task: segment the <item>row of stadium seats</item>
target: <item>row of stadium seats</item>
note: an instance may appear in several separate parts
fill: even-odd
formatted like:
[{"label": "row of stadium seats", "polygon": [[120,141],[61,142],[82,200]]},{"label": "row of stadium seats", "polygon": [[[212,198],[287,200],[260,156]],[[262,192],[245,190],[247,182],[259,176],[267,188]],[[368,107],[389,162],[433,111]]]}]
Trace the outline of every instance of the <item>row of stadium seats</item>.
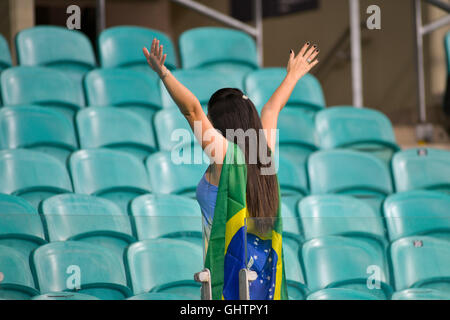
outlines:
[{"label": "row of stadium seats", "polygon": [[[100,197],[68,193],[51,197],[43,201],[39,209],[43,216],[39,217],[36,209],[23,199],[15,196],[0,194],[0,204],[2,209],[0,215],[0,239],[16,238],[27,239],[25,246],[21,241],[13,244],[27,255],[36,246],[49,241],[60,241],[93,237],[95,233],[101,237],[120,238],[121,242],[116,241],[107,245],[112,250],[121,254],[124,247],[136,239],[143,240],[161,237],[173,237],[184,238],[201,245],[201,212],[195,200],[175,195],[142,195],[133,200],[129,206],[129,215],[121,210],[115,203]],[[408,236],[423,235],[450,239],[450,217],[448,213],[450,202],[450,195],[432,191],[408,191],[389,196],[383,204],[383,217],[365,202],[345,195],[324,195],[308,196],[300,201],[294,213],[283,202],[282,211],[284,223],[283,231],[285,236],[298,243],[330,235],[363,237],[375,243],[382,249],[391,242]],[[34,247],[28,243],[34,242]]]},{"label": "row of stadium seats", "polygon": [[[85,73],[97,67],[98,63],[92,46],[88,38],[82,33],[78,31],[55,26],[38,26],[19,32],[16,37],[16,44],[18,61],[20,65],[29,66],[46,66],[65,71],[73,78],[80,81]],[[206,27],[189,30],[180,35],[179,44],[181,64],[184,69],[205,68],[220,72],[231,72],[243,76],[249,71],[258,68],[255,42],[251,37],[243,32],[231,29]],[[172,40],[162,32],[146,28],[133,26],[120,26],[103,30],[98,39],[98,58],[101,68],[125,68],[140,71],[148,71],[147,62],[141,51],[144,46],[149,48],[154,38],[158,38],[161,42],[167,55],[166,65],[172,70],[179,68],[178,58]],[[0,42],[0,67],[4,68],[12,66],[11,56],[6,41],[1,37]]]},{"label": "row of stadium seats", "polygon": [[184,241],[172,239],[157,239],[136,242],[128,247],[124,256],[114,254],[100,246],[82,241],[60,241],[40,246],[33,252],[29,260],[11,247],[0,245],[0,268],[4,277],[0,291],[0,297],[11,299],[28,299],[41,293],[46,294],[63,291],[74,291],[103,299],[114,300],[127,298],[152,291],[179,294],[186,299],[199,299],[199,285],[193,279],[193,274],[202,269],[202,251],[200,246]]},{"label": "row of stadium seats", "polygon": [[[53,157],[40,152],[23,149],[0,150],[0,193],[13,194],[23,197],[37,207],[42,200],[55,194],[75,192],[82,194],[97,195],[113,200],[126,213],[130,200],[140,195],[148,193],[194,196],[197,184],[206,170],[208,163],[203,159],[204,153],[198,148],[190,149],[184,148],[154,153],[143,163],[137,158],[122,151],[101,148],[80,150],[71,154],[69,161],[69,174],[65,165]],[[294,207],[299,199],[309,194],[347,194],[362,198],[377,210],[386,196],[395,192],[389,170],[380,160],[370,155],[351,150],[335,149],[315,152],[308,158],[307,167],[303,168],[296,163],[281,157],[278,175],[283,197],[290,207]],[[448,193],[450,182],[450,151],[427,149],[410,149],[396,154],[392,162],[396,192],[421,189],[441,190]],[[196,152],[200,161],[196,162]]]},{"label": "row of stadium seats", "polygon": [[[69,153],[79,149],[106,147],[125,150],[143,160],[149,155],[159,150],[171,150],[177,146],[196,143],[188,123],[177,109],[168,109],[157,112],[152,123],[145,121],[133,112],[116,107],[90,107],[77,112],[75,124],[57,111],[39,106],[31,105],[0,108],[0,149],[28,148],[33,149],[48,146],[47,152],[65,162]],[[301,117],[295,119],[289,109],[283,110],[279,123],[279,142],[281,154],[303,163],[309,154],[319,149],[348,148],[368,152],[389,163],[394,152],[398,151],[390,123],[377,125],[377,120],[385,116],[376,111],[367,109],[357,109],[350,107],[336,107],[320,111],[316,116],[317,129],[306,121],[300,122]],[[364,134],[358,134],[357,123],[373,124],[372,129],[364,130]],[[390,142],[381,136],[387,132],[392,134]],[[314,136],[318,136],[321,142],[316,144]],[[347,131],[339,129],[346,124]]]},{"label": "row of stadium seats", "polygon": [[[106,240],[109,236],[110,244],[114,243],[112,233],[91,233],[66,241],[57,241],[41,245],[32,251],[30,259],[10,245],[6,246],[0,242],[0,268],[3,278],[0,297],[7,298],[29,298],[36,295],[62,291],[74,291],[104,299],[120,299],[149,292],[161,292],[175,294],[193,299],[199,299],[198,285],[192,279],[192,275],[202,268],[202,247],[189,241],[163,238],[139,241],[127,245],[123,255],[113,250],[105,250],[105,245],[110,249]],[[432,289],[432,293],[448,299],[450,292],[448,281],[450,244],[448,240],[427,236],[416,236],[398,239],[388,249],[381,249],[362,235],[350,237],[346,236],[325,236],[307,241],[300,247],[289,241],[284,241],[285,268],[289,294],[291,299],[305,299],[311,294],[317,295],[320,290],[328,288],[354,289],[363,297],[375,299],[390,299],[395,287],[398,292],[412,288]]]},{"label": "row of stadium seats", "polygon": [[[10,68],[2,72],[2,99],[5,105],[38,104],[55,108],[69,115],[86,105],[93,106],[116,106],[129,108],[139,112],[149,121],[153,113],[163,108],[168,108],[176,106],[165,88],[160,82],[153,81],[149,74],[132,70],[113,68],[93,70],[87,73],[83,82],[84,90],[80,87],[64,72],[44,67],[19,66]],[[242,89],[251,97],[259,112],[286,75],[286,70],[282,68],[265,68],[253,71],[248,74],[243,82],[232,73],[226,75],[209,70],[198,69],[192,70],[177,70],[172,73],[197,96],[201,104],[205,107],[212,94],[219,89],[226,87],[234,87]],[[287,105],[311,111],[317,111],[325,108],[325,101],[321,85],[313,75],[307,75],[299,81]]]}]

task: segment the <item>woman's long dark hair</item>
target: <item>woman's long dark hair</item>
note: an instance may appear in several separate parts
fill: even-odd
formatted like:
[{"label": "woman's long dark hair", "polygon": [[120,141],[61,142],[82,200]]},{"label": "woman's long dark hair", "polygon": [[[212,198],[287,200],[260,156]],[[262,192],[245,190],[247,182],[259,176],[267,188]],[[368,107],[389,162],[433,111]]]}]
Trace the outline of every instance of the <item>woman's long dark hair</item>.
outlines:
[{"label": "woman's long dark hair", "polygon": [[[267,144],[260,118],[254,104],[244,94],[240,89],[225,88],[219,90],[213,94],[208,103],[208,117],[214,126],[225,138],[227,129],[237,130],[241,129],[245,132],[251,128],[256,132],[256,146],[249,146],[255,142],[246,136],[244,142],[235,135],[232,142],[235,143],[244,151],[247,171],[246,202],[250,217],[258,218],[253,220],[256,228],[262,233],[266,233],[272,228],[276,218],[279,204],[278,183],[276,174],[267,175],[260,172],[264,168],[271,167],[273,159],[268,163],[267,159],[272,159],[271,152]],[[257,149],[256,155],[249,153]],[[261,150],[261,146],[265,146],[265,149]],[[264,161],[261,156],[265,156]]]}]

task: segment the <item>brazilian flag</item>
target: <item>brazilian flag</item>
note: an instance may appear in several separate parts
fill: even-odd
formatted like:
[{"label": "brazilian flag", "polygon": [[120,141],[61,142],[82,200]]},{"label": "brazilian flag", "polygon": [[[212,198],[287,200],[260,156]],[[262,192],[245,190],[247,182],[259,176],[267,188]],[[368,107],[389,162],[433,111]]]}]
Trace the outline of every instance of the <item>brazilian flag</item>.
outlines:
[{"label": "brazilian flag", "polygon": [[212,227],[205,260],[205,267],[211,270],[212,292],[213,299],[239,300],[239,271],[244,267],[257,272],[258,278],[250,284],[250,300],[272,300],[287,299],[287,287],[286,289],[282,247],[282,224],[280,211],[281,205],[279,205],[278,214],[271,232],[263,235],[259,234],[246,208],[246,197],[247,169],[243,153],[237,145],[229,142],[221,174]]}]

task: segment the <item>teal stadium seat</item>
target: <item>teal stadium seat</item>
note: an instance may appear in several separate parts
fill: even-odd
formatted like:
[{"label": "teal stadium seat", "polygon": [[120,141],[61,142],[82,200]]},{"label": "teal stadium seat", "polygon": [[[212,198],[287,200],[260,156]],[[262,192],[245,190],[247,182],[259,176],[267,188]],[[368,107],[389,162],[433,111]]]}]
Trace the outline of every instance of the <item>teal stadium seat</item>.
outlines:
[{"label": "teal stadium seat", "polygon": [[74,150],[78,149],[78,144],[73,123],[69,120],[61,113],[51,109],[38,106],[16,106],[0,108],[0,149],[8,149],[25,148],[43,152],[58,158],[65,165],[68,157]]},{"label": "teal stadium seat", "polygon": [[[303,115],[313,120],[314,114],[322,109],[326,106],[324,94],[320,82],[312,74],[307,74],[298,82],[291,95],[285,107],[297,109]],[[254,71],[247,75],[245,82],[246,93],[253,102],[258,110],[260,112],[286,76],[286,68],[266,68]]]},{"label": "teal stadium seat", "polygon": [[333,150],[326,150],[317,152],[311,155],[308,160],[308,170],[311,194],[325,194],[330,193],[351,195],[357,198],[363,199],[379,212],[381,208],[381,204],[385,197],[393,192],[391,177],[390,173],[386,165],[380,160],[372,155],[352,150],[335,149]]},{"label": "teal stadium seat", "polygon": [[85,73],[96,67],[96,60],[93,48],[87,36],[78,30],[70,30],[66,28],[57,26],[36,26],[34,27],[20,31],[16,36],[16,45],[18,61],[20,65],[27,66],[42,66],[59,70],[63,72],[75,81],[77,87],[82,90],[82,79]]},{"label": "teal stadium seat", "polygon": [[129,154],[122,151],[103,149],[88,149],[78,151],[72,154],[69,162],[75,192],[78,193],[99,196],[111,200],[117,204],[124,213],[128,212],[128,206],[130,201],[137,196],[150,192],[150,187],[146,170],[143,163],[137,158]]},{"label": "teal stadium seat", "polygon": [[156,38],[160,40],[160,44],[163,45],[164,51],[167,55],[165,63],[166,67],[172,70],[176,69],[178,65],[174,46],[171,39],[165,34],[159,31],[147,28],[135,26],[117,26],[102,31],[98,39],[100,62],[103,68],[125,68],[139,71],[143,71],[151,73],[157,78],[156,74],[151,70],[142,51],[145,46],[150,50],[153,39]]},{"label": "teal stadium seat", "polygon": [[29,265],[29,259],[13,248],[2,245],[0,245],[0,270],[3,279],[0,285],[0,299],[11,300],[27,300],[40,293],[35,288],[33,277]]},{"label": "teal stadium seat", "polygon": [[76,241],[65,241],[63,242],[54,242],[40,247],[33,252],[31,262],[33,272],[37,280],[41,294],[45,294],[62,291],[69,292],[75,292],[90,295],[105,300],[119,300],[132,296],[131,290],[127,286],[125,270],[123,260],[100,246],[88,243]]},{"label": "teal stadium seat", "polygon": [[450,300],[450,293],[445,292],[433,289],[418,289],[409,289],[402,291],[393,293],[392,300]]},{"label": "teal stadium seat", "polygon": [[87,195],[77,194],[65,194],[52,197],[42,202],[42,209],[48,232],[49,242],[72,240],[88,242],[106,248],[111,252],[122,258],[125,248],[131,243],[135,242],[132,232],[129,216],[121,211],[113,202],[102,198]]},{"label": "teal stadium seat", "polygon": [[426,189],[446,192],[450,194],[450,151],[444,150],[424,148],[417,148],[403,151],[395,154],[392,163],[392,168],[397,192],[419,189]]},{"label": "teal stadium seat", "polygon": [[[329,236],[310,240],[303,245],[303,258],[307,282],[309,289],[313,292],[323,289],[330,288],[344,288],[357,290],[366,293],[371,294],[380,299],[388,299],[392,293],[392,289],[389,284],[389,273],[385,257],[382,253],[373,246],[362,240],[343,237]],[[371,290],[368,284],[373,285]]]},{"label": "teal stadium seat", "polygon": [[379,300],[378,298],[371,294],[355,290],[342,288],[331,288],[327,289],[320,290],[308,296],[306,300],[345,300],[343,301],[352,300]]},{"label": "teal stadium seat", "polygon": [[426,236],[414,236],[400,239],[392,243],[391,248],[391,257],[396,287],[397,291],[413,288],[436,289],[450,294],[450,241]]},{"label": "teal stadium seat", "polygon": [[387,198],[384,203],[384,213],[391,241],[406,237],[417,235],[427,235],[446,239],[450,241],[450,196],[439,192],[429,191],[417,190],[415,191],[403,192],[392,195]]},{"label": "teal stadium seat", "polygon": [[30,300],[84,300],[101,300],[98,298],[90,295],[74,292],[54,292],[45,294],[41,295],[35,296]]},{"label": "teal stadium seat", "polygon": [[[207,111],[207,106],[210,99],[213,94],[220,89],[225,88],[237,88],[242,89],[242,79],[232,74],[225,76],[212,70],[192,69],[186,70],[177,70],[172,73],[177,79],[179,81],[194,94],[202,106],[205,112]],[[160,82],[162,106],[166,108],[172,107],[177,108],[176,104],[163,84]]]},{"label": "teal stadium seat", "polygon": [[[8,43],[7,42],[5,38],[0,34],[0,74],[5,70],[11,67],[12,65],[12,61]],[[0,107],[3,104],[1,94],[0,95]]]},{"label": "teal stadium seat", "polygon": [[42,200],[56,194],[72,192],[72,186],[71,181],[65,166],[56,158],[41,152],[22,149],[15,149],[0,151],[0,181],[3,181],[0,185],[0,193],[9,194],[19,196],[25,199],[36,208]]},{"label": "teal stadium seat", "polygon": [[25,259],[28,259],[31,252],[39,246],[46,243],[43,225],[40,217],[36,209],[31,206],[28,202],[21,198],[15,196],[0,194],[0,245],[10,247],[16,250],[23,255]]},{"label": "teal stadium seat", "polygon": [[285,238],[287,237],[299,242],[303,240],[302,228],[299,216],[297,210],[294,211],[290,209],[288,205],[282,201],[281,206],[281,213],[283,224],[283,237]]},{"label": "teal stadium seat", "polygon": [[[177,194],[195,198],[197,185],[208,167],[208,163],[204,159],[206,156],[201,149],[195,148],[184,148],[171,151],[160,151],[149,156],[146,161],[146,166],[149,173],[151,188],[153,192],[160,194]],[[191,149],[198,151],[198,163],[194,162],[196,156],[191,153]],[[188,155],[184,158],[185,151]],[[183,164],[181,160],[187,160]]]},{"label": "teal stadium seat", "polygon": [[87,102],[89,106],[111,106],[129,109],[139,114],[147,121],[151,123],[155,112],[161,109],[161,100],[159,83],[152,78],[149,74],[132,70],[122,69],[117,68],[115,69],[112,68],[108,69],[101,69],[95,70],[87,74],[84,81]]},{"label": "teal stadium seat", "polygon": [[4,70],[11,67],[12,65],[12,61],[8,43],[4,37],[0,34],[0,73]]},{"label": "teal stadium seat", "polygon": [[40,67],[15,67],[4,71],[1,75],[1,85],[3,101],[4,105],[39,105],[55,109],[65,114],[71,120],[73,120],[74,115],[84,104],[83,92],[70,77],[61,71]]},{"label": "teal stadium seat", "polygon": [[381,215],[365,202],[349,196],[330,194],[328,195],[316,195],[305,198],[298,204],[305,238],[306,241],[317,238],[334,235],[341,236],[363,240],[379,248],[383,254],[387,246],[386,233]]},{"label": "teal stadium seat", "polygon": [[298,162],[292,157],[281,154],[278,159],[278,167],[277,176],[280,187],[282,199],[285,204],[293,214],[297,214],[297,203],[309,193],[307,172],[306,171],[306,166],[303,162]]},{"label": "teal stadium seat", "polygon": [[121,150],[131,154],[143,160],[151,153],[155,152],[157,148],[155,139],[151,124],[140,117],[131,111],[112,107],[90,107],[81,111],[77,114],[76,119],[81,148],[86,149],[103,147],[113,149]]},{"label": "teal stadium seat", "polygon": [[258,68],[257,53],[255,42],[250,36],[243,32],[231,29],[214,27],[202,27],[193,29],[183,32],[179,39],[179,47],[182,65],[183,69],[191,69],[196,68],[209,69],[217,72],[226,73],[233,73],[238,77],[243,78],[251,71]]},{"label": "teal stadium seat", "polygon": [[202,246],[202,216],[200,206],[196,200],[181,196],[175,195],[157,195],[149,194],[138,197],[132,201],[131,206],[132,220],[134,221],[138,240],[153,239],[163,237],[173,238],[186,240]]},{"label": "teal stadium seat", "polygon": [[145,293],[137,295],[134,296],[127,299],[128,300],[193,300],[195,299],[190,299],[186,296],[179,295],[175,294],[163,293],[158,292],[156,293]]},{"label": "teal stadium seat", "polygon": [[300,260],[299,249],[300,247],[298,243],[289,238],[283,238],[283,251],[284,265],[287,286],[288,292],[289,300],[305,300],[307,296],[309,291],[305,283],[304,274]]},{"label": "teal stadium seat", "polygon": [[200,147],[200,146],[195,138],[188,122],[178,109],[179,108],[171,108],[158,111],[155,115],[153,121],[153,126],[156,133],[159,149],[162,150],[169,151],[175,148],[194,146]]},{"label": "teal stadium seat", "polygon": [[399,150],[395,137],[391,122],[385,115],[376,110],[364,108],[363,109],[347,106],[340,106],[323,110],[318,113],[315,120],[319,140],[319,144],[322,149],[347,148],[369,153],[381,159],[389,166],[393,154]]},{"label": "teal stadium seat", "polygon": [[278,130],[278,144],[279,152],[281,156],[294,162],[299,166],[305,167],[307,159],[312,153],[318,150],[317,143],[317,139],[315,129],[314,122],[303,115],[297,110],[292,108],[286,108],[280,113],[277,124]]},{"label": "teal stadium seat", "polygon": [[191,299],[200,300],[200,284],[194,281],[193,275],[203,269],[203,257],[201,247],[191,243],[184,241],[172,239],[157,239],[155,240],[145,240],[133,244],[128,248],[126,258],[126,263],[130,276],[134,294],[136,295],[149,292],[153,293],[157,292],[181,295]]}]

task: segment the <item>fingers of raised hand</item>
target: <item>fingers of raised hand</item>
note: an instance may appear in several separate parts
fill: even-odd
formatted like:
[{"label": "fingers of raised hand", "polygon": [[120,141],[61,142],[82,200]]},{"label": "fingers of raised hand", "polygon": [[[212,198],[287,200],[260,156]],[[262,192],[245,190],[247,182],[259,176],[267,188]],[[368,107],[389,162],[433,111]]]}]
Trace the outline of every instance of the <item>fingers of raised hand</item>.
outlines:
[{"label": "fingers of raised hand", "polygon": [[319,61],[317,58],[316,60],[315,60],[311,63],[309,65],[309,69],[311,69],[320,62]]},{"label": "fingers of raised hand", "polygon": [[151,54],[155,54],[156,52],[156,47],[157,49],[156,45],[157,41],[155,37],[152,42],[151,49]]},{"label": "fingers of raised hand", "polygon": [[162,53],[164,52],[163,49],[163,45],[160,45],[159,55],[158,56],[158,60],[161,61],[163,57],[164,54]]},{"label": "fingers of raised hand", "polygon": [[310,44],[308,41],[302,48],[299,53],[298,56],[299,57],[303,57],[308,49],[310,45]]},{"label": "fingers of raised hand", "polygon": [[318,50],[317,47],[317,45],[314,45],[312,46],[308,49],[304,55],[304,58],[307,60],[312,60],[311,57],[313,54],[317,53],[316,50]]},{"label": "fingers of raised hand", "polygon": [[147,60],[150,58],[150,54],[147,48],[145,46],[143,49],[143,52]]},{"label": "fingers of raised hand", "polygon": [[311,63],[316,58],[319,53],[319,49],[315,49],[312,53],[307,59],[307,61]]}]

